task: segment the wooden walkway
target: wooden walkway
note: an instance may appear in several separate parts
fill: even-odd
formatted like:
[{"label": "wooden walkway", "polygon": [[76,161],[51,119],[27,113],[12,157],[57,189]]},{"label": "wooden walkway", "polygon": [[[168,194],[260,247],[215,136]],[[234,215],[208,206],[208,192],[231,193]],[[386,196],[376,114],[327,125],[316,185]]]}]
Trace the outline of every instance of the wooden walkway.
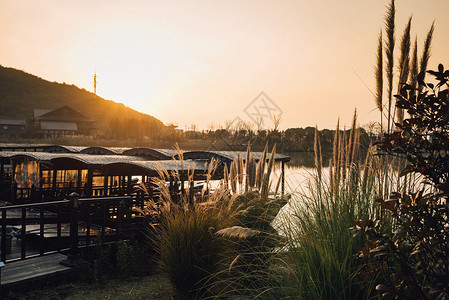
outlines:
[{"label": "wooden walkway", "polygon": [[24,260],[17,261],[5,264],[1,271],[1,289],[13,287],[17,285],[28,284],[32,282],[54,278],[62,276],[78,271],[80,269],[65,266],[60,264],[60,262],[66,259],[66,256],[58,253],[50,254],[51,255],[40,256]]},{"label": "wooden walkway", "polygon": [[[132,206],[132,198],[128,196],[118,197],[86,198],[80,200],[76,194],[69,200],[6,206],[0,207],[0,223],[1,235],[6,238],[1,238],[0,253],[2,266],[0,276],[0,300],[4,292],[12,289],[16,289],[33,285],[39,286],[47,282],[54,282],[75,278],[79,273],[87,268],[87,264],[79,258],[79,248],[94,244],[100,235],[102,243],[115,242],[120,239],[123,223],[132,217],[129,211],[128,207]],[[67,260],[66,256],[60,253],[70,252],[71,259]],[[59,212],[56,214],[47,212],[48,208]],[[60,264],[65,260],[65,265]]]}]

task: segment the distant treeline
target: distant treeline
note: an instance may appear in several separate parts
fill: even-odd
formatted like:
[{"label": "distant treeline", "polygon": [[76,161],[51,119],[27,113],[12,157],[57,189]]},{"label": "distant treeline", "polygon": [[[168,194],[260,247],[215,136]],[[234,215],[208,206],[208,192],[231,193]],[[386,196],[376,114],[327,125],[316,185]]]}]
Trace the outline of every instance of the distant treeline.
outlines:
[{"label": "distant treeline", "polygon": [[[179,130],[172,126],[159,127],[144,120],[134,119],[113,119],[106,133],[102,138],[104,145],[112,145],[116,140],[117,145],[130,147],[143,145],[155,148],[172,148],[177,143],[183,150],[217,150],[246,151],[249,143],[253,151],[262,151],[267,144],[270,149],[276,144],[277,152],[291,156],[291,164],[312,167],[314,158],[315,127],[297,128],[290,128],[286,130],[255,130],[237,129],[195,130],[185,131]],[[327,164],[332,155],[335,130],[324,129],[318,131],[323,159],[323,163]],[[360,142],[363,156],[374,136],[363,128],[359,128],[360,132]],[[349,138],[349,128],[346,132],[346,137]],[[340,134],[343,136],[343,129]]]},{"label": "distant treeline", "polygon": [[[307,127],[305,128],[290,128],[284,131],[276,130],[261,130],[257,131],[241,129],[242,130],[230,130],[222,129],[203,131],[188,131],[176,134],[176,142],[183,144],[197,145],[200,149],[223,150],[236,150],[245,151],[249,142],[254,151],[262,151],[267,143],[270,148],[276,144],[277,151],[292,156],[305,158],[309,156],[311,162],[313,159],[315,127]],[[333,148],[333,142],[335,130],[324,129],[318,131],[324,161],[330,158]],[[368,149],[369,144],[373,136],[365,131],[363,128],[360,128],[360,142],[362,151]],[[347,130],[346,135],[349,139],[349,130]]]},{"label": "distant treeline", "polygon": [[110,122],[108,127],[106,128],[103,137],[110,139],[134,139],[138,140],[147,139],[153,140],[154,139],[162,139],[170,136],[170,130],[165,126],[157,122],[151,120],[143,119],[127,118],[125,119],[113,118]]}]

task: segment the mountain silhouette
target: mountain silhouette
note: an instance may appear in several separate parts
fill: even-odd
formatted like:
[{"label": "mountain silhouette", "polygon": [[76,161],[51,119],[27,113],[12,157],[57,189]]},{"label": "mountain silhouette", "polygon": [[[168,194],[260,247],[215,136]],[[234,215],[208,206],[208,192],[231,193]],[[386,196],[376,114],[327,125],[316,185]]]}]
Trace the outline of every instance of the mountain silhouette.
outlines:
[{"label": "mountain silhouette", "polygon": [[0,113],[1,117],[20,119],[30,119],[33,115],[33,109],[47,109],[52,110],[67,105],[77,110],[86,116],[97,122],[99,128],[105,133],[113,133],[116,129],[114,124],[143,124],[152,131],[166,130],[166,126],[159,120],[152,116],[139,112],[124,105],[124,104],[104,99],[84,89],[78,88],[77,86],[64,83],[51,82],[34,75],[12,68],[0,66]]}]

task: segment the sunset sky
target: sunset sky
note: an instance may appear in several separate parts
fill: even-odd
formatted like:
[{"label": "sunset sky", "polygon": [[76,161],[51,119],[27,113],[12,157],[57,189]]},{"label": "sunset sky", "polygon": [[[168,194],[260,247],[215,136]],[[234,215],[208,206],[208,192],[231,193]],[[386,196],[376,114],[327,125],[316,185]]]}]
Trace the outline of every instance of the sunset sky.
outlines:
[{"label": "sunset sky", "polygon": [[[378,35],[384,20],[385,8],[389,1],[373,0],[225,0],[221,1],[83,0],[0,0],[0,65],[23,70],[51,81],[65,82],[93,92],[93,76],[96,71],[98,78],[97,94],[105,99],[113,100],[154,116],[166,123],[176,122],[181,128],[195,124],[200,128],[220,125],[238,118],[249,122],[248,110],[258,103],[252,101],[262,92],[271,99],[281,115],[281,128],[315,126],[322,128],[334,128],[338,117],[349,126],[354,108],[358,110],[361,124],[379,119],[370,89],[374,90],[373,70]],[[418,38],[419,54],[430,25],[435,20],[435,29],[430,67],[435,69],[440,62],[449,68],[449,0],[397,0],[396,39],[398,44],[407,19],[413,13],[412,36]],[[272,124],[266,119],[266,127]]]}]

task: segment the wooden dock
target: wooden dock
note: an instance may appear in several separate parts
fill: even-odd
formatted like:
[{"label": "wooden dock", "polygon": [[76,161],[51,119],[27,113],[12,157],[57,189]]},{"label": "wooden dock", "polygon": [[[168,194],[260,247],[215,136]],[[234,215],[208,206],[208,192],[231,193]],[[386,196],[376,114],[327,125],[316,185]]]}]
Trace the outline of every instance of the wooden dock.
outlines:
[{"label": "wooden dock", "polygon": [[[63,200],[6,206],[0,207],[0,227],[1,231],[0,246],[1,266],[0,281],[0,298],[10,290],[56,282],[76,278],[80,272],[86,270],[87,266],[86,262],[79,258],[80,248],[95,245],[98,239],[101,243],[114,243],[120,239],[124,228],[123,224],[133,218],[126,207],[132,206],[130,196],[92,198],[79,199],[76,194],[69,200]],[[69,253],[68,257],[61,253]],[[64,266],[60,263],[64,261]]]},{"label": "wooden dock", "polygon": [[44,280],[48,280],[54,278],[60,278],[79,271],[79,269],[65,266],[59,263],[67,258],[67,256],[58,253],[48,255],[40,256],[24,260],[7,263],[4,266],[1,271],[1,289],[8,289],[20,285],[27,284]]}]

